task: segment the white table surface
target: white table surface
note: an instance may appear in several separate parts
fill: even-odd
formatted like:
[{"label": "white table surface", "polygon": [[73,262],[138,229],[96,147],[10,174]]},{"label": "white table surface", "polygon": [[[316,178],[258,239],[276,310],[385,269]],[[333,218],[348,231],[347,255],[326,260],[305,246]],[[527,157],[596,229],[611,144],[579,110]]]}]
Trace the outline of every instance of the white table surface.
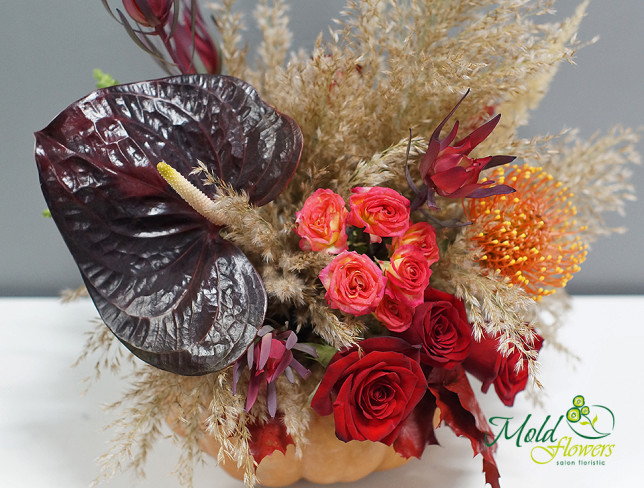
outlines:
[{"label": "white table surface", "polygon": [[[64,305],[55,299],[0,299],[0,488],[25,487],[86,488],[98,474],[96,458],[106,450],[111,434],[102,430],[112,419],[100,406],[118,399],[126,384],[108,374],[84,396],[81,380],[90,374],[91,361],[71,368],[85,341],[84,331],[94,328],[90,322],[97,316],[93,306],[87,299]],[[496,457],[503,487],[644,487],[644,414],[643,374],[644,350],[644,297],[595,297],[574,297],[574,307],[559,337],[582,359],[576,365],[554,349],[546,347],[541,354],[544,408],[536,407],[521,394],[512,409],[504,407],[492,394],[479,395],[486,416],[504,416],[523,420],[528,414],[541,423],[547,415],[558,416],[566,411],[573,396],[582,393],[588,402],[608,406],[615,415],[615,429],[608,439],[616,447],[604,466],[576,466],[536,465],[530,459],[530,446],[517,447],[510,441],[500,441]],[[480,456],[472,458],[468,440],[455,437],[449,429],[443,428],[436,433],[441,445],[427,448],[423,459],[393,471],[378,473],[354,484],[329,486],[352,488],[407,487],[484,487]],[[179,485],[172,472],[176,454],[173,442],[165,438],[154,450],[149,461],[146,478],[139,481],[126,472],[101,485],[107,487],[174,487]],[[213,463],[196,471],[195,488],[242,488],[241,484],[218,469]],[[299,488],[316,486],[306,481],[292,485]]]}]

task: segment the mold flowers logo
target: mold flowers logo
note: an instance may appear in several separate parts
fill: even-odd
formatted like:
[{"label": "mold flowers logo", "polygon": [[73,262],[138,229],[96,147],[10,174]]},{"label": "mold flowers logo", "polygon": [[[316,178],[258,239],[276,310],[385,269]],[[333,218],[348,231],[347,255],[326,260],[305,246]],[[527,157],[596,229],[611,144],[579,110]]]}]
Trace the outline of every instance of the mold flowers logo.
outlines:
[{"label": "mold flowers logo", "polygon": [[490,425],[501,428],[492,438],[486,438],[486,444],[491,447],[501,439],[512,440],[517,447],[530,446],[530,457],[533,462],[540,465],[551,464],[558,466],[606,466],[606,460],[613,455],[616,446],[607,438],[613,433],[615,426],[615,415],[607,406],[596,404],[588,404],[584,395],[577,395],[572,398],[571,406],[564,415],[554,418],[549,414],[540,425],[535,423],[532,414],[527,415],[522,424],[515,428],[513,417],[490,417]]},{"label": "mold flowers logo", "polygon": [[567,411],[566,416],[567,423],[570,429],[577,435],[585,439],[601,439],[610,435],[614,429],[615,419],[613,412],[607,407],[600,405],[586,405],[585,399],[582,395],[578,395],[573,398],[572,402],[573,406]]}]

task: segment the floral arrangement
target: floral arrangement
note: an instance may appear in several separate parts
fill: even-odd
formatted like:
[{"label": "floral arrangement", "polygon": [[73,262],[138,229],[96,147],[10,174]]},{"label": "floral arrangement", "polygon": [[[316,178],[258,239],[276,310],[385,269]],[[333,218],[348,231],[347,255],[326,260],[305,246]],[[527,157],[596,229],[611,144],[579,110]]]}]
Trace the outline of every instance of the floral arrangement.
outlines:
[{"label": "floral arrangement", "polygon": [[186,487],[204,435],[217,439],[220,460],[229,457],[242,469],[249,487],[256,483],[255,468],[264,457],[293,443],[300,453],[313,415],[332,416],[337,439],[386,443],[404,458],[421,457],[427,446],[438,443],[435,433],[438,423],[469,439],[475,455],[481,453],[486,482],[500,486],[489,429],[470,382],[473,376],[509,407],[537,373],[537,357],[543,343],[564,349],[555,336],[568,301],[563,288],[584,261],[590,242],[609,231],[600,214],[621,209],[631,194],[628,163],[636,161],[633,132],[621,129],[583,142],[572,132],[524,140],[516,134],[545,92],[560,62],[571,58],[579,45],[575,33],[587,3],[562,24],[539,22],[550,7],[539,2],[493,1],[462,2],[349,0],[336,28],[318,39],[312,53],[289,53],[287,6],[282,0],[259,0],[255,16],[263,37],[255,64],[247,61],[248,49],[242,46],[243,18],[228,0],[212,7],[218,35],[213,37],[195,0],[122,0],[123,10],[105,5],[139,46],[168,71],[168,78],[121,85],[100,72],[98,90],[72,104],[36,135],[36,157],[45,199],[104,323],[91,336],[83,356],[99,352],[97,375],[131,362],[131,389],[114,407],[122,409],[113,448],[105,457],[106,472],[123,466],[143,472],[146,455],[169,416],[181,420],[179,475]]}]

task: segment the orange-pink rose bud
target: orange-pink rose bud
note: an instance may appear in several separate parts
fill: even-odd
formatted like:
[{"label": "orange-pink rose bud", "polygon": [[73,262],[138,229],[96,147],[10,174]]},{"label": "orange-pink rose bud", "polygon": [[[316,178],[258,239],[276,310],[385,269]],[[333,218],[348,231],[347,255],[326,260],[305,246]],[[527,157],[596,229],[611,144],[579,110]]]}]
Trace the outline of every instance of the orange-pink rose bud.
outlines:
[{"label": "orange-pink rose bud", "polygon": [[408,329],[411,325],[414,312],[414,308],[408,306],[392,297],[391,294],[386,291],[380,303],[374,312],[374,316],[389,330],[393,332],[402,332]]},{"label": "orange-pink rose bud", "polygon": [[296,213],[296,221],[298,225],[295,231],[301,238],[299,245],[303,251],[325,251],[332,254],[337,254],[347,249],[347,241],[346,224],[348,213],[343,198],[329,189],[319,189],[307,198],[301,211]]},{"label": "orange-pink rose bud", "polygon": [[348,224],[361,228],[371,235],[371,242],[381,242],[383,237],[401,236],[409,228],[410,210],[410,201],[393,189],[384,187],[357,187],[352,189],[350,200],[351,211],[348,220]]},{"label": "orange-pink rose bud", "polygon": [[325,298],[328,304],[333,308],[358,316],[373,312],[383,298],[386,280],[381,269],[368,256],[351,251],[344,251],[320,272],[319,277],[326,290]]},{"label": "orange-pink rose bud", "polygon": [[394,250],[405,245],[413,245],[419,248],[426,258],[430,266],[439,260],[439,251],[436,239],[436,232],[433,226],[426,222],[419,222],[410,226],[402,236],[394,238],[392,242],[392,247]]},{"label": "orange-pink rose bud", "polygon": [[390,258],[390,263],[386,270],[386,276],[388,280],[387,292],[392,294],[395,299],[413,308],[423,302],[424,291],[428,287],[431,271],[425,257],[420,249],[413,245],[404,245],[396,249]]}]

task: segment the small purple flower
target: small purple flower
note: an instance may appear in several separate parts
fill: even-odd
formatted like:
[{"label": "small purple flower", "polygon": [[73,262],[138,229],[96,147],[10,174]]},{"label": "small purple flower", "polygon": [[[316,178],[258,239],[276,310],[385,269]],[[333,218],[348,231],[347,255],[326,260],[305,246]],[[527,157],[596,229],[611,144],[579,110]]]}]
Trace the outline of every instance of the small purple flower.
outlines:
[{"label": "small purple flower", "polygon": [[258,333],[259,341],[247,349],[247,354],[236,361],[233,371],[233,394],[236,394],[237,386],[243,368],[247,365],[250,372],[250,376],[245,408],[248,413],[258,397],[260,387],[266,383],[266,389],[268,411],[271,417],[275,417],[277,409],[277,399],[275,383],[276,379],[283,373],[292,384],[295,380],[293,370],[301,377],[305,379],[310,375],[310,371],[294,358],[292,350],[299,350],[317,358],[317,353],[314,347],[304,344],[298,344],[296,335],[293,331],[277,332],[270,326],[263,326]]}]

